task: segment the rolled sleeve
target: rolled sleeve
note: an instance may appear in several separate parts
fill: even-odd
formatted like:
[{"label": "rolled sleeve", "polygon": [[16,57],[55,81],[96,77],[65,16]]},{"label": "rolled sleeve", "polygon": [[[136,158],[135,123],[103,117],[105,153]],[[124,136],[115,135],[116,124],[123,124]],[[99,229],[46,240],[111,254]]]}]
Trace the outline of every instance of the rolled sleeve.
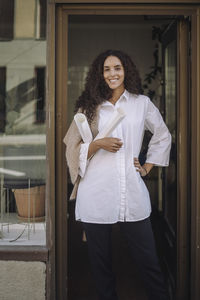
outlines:
[{"label": "rolled sleeve", "polygon": [[89,160],[87,159],[88,155],[88,151],[89,145],[91,143],[82,143],[80,148],[79,165],[79,174],[81,177],[85,177],[84,176]]},{"label": "rolled sleeve", "polygon": [[171,145],[171,135],[159,111],[153,103],[149,100],[146,118],[145,121],[145,129],[148,129],[153,135],[149,143],[146,162],[151,163],[158,166],[167,166],[169,165],[169,161]]}]

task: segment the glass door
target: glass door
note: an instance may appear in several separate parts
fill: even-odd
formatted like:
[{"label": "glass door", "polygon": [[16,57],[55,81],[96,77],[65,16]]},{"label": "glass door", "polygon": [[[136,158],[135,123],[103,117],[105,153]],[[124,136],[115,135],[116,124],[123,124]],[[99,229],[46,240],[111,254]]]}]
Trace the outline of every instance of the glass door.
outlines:
[{"label": "glass door", "polygon": [[[165,121],[172,135],[172,145],[170,157],[170,163],[168,168],[163,168],[162,173],[162,244],[163,262],[167,271],[172,294],[176,294],[178,300],[181,295],[182,299],[188,299],[188,287],[187,283],[188,269],[188,249],[189,245],[188,234],[188,200],[187,195],[189,188],[189,184],[187,180],[188,160],[188,126],[189,96],[188,90],[189,88],[187,75],[188,73],[188,21],[179,20],[171,23],[162,35],[163,71],[163,108]],[[186,263],[184,268],[183,260]]]},{"label": "glass door", "polygon": [[175,21],[162,36],[163,56],[163,62],[164,66],[163,75],[164,76],[163,93],[164,118],[172,136],[172,145],[170,157],[170,163],[168,168],[163,168],[162,172],[163,178],[163,227],[164,235],[163,239],[164,245],[163,250],[165,254],[165,263],[167,267],[169,275],[169,281],[172,287],[172,290],[175,291],[176,271],[176,246],[177,224],[177,117],[176,119],[177,113],[177,24]]}]

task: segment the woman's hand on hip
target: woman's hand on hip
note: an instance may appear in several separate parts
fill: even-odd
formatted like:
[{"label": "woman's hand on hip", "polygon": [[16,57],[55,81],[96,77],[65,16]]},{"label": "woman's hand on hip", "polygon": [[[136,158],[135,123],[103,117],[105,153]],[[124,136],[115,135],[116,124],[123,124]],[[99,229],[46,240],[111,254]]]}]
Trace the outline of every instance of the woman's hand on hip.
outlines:
[{"label": "woman's hand on hip", "polygon": [[136,167],[136,171],[139,172],[142,177],[146,176],[150,171],[153,167],[154,165],[150,163],[145,163],[142,167],[141,165],[138,158],[135,157],[134,160],[134,166]]}]

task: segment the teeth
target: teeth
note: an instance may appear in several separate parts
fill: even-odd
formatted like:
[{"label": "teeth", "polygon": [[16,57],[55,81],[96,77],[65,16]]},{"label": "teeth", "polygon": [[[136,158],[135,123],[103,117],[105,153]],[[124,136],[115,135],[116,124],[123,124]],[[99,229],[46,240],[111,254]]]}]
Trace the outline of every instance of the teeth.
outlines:
[{"label": "teeth", "polygon": [[113,83],[117,81],[119,79],[114,79],[110,80],[111,83]]}]

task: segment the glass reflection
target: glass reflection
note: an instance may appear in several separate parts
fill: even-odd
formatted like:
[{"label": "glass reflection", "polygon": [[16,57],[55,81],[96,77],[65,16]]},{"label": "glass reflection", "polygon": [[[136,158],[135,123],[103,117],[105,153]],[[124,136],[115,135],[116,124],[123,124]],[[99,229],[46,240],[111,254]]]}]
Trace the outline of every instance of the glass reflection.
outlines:
[{"label": "glass reflection", "polygon": [[170,157],[170,163],[169,167],[165,171],[165,216],[170,226],[175,233],[176,231],[176,213],[177,209],[176,207],[177,203],[176,176],[176,42],[175,40],[166,47],[165,52],[165,117],[166,123],[172,135],[172,145]]},{"label": "glass reflection", "polygon": [[46,44],[45,36],[46,18],[46,1],[42,0],[38,1],[31,1],[21,0],[19,1],[0,1],[1,8],[4,12],[4,18],[0,20],[0,27],[5,29],[0,31],[0,136],[0,201],[1,205],[0,210],[0,219],[1,223],[0,232],[0,244],[29,244],[40,245],[45,244],[45,193],[46,171],[46,154],[45,95]]}]

